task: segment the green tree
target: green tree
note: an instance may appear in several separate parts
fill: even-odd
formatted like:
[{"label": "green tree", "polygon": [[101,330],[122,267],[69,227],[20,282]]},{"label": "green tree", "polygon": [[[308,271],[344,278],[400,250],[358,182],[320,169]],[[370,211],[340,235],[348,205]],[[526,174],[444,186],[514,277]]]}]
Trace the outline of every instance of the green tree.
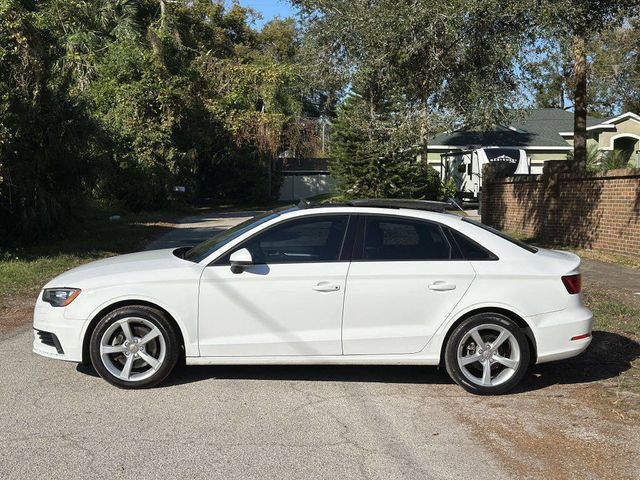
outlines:
[{"label": "green tree", "polygon": [[525,87],[532,95],[533,104],[538,108],[554,108],[565,109],[571,106],[566,101],[572,92],[572,63],[570,47],[565,43],[556,41],[556,38],[537,38],[532,47],[524,50],[523,71],[523,82]]},{"label": "green tree", "polygon": [[272,167],[278,153],[288,148],[299,152],[313,150],[313,122],[304,116],[319,104],[312,69],[306,67],[301,52],[302,37],[294,22],[286,19],[269,22],[261,31],[250,26],[255,13],[235,3],[227,8],[224,2],[205,0],[42,0],[0,0],[0,235],[6,239],[46,231],[69,217],[84,197],[112,200],[129,209],[159,208],[174,197],[173,186],[186,185],[189,199],[196,195],[230,199],[271,198],[280,186]]},{"label": "green tree", "polygon": [[416,142],[426,151],[429,136],[434,130],[430,117],[444,113],[458,121],[476,125],[490,125],[506,116],[514,105],[515,76],[513,70],[513,61],[520,49],[528,24],[527,9],[522,1],[487,1],[467,0],[407,2],[400,5],[390,0],[371,2],[364,0],[297,0],[304,10],[308,34],[317,38],[316,43],[326,47],[320,52],[329,55],[328,64],[345,65],[342,69],[350,72],[349,83],[359,85],[361,90],[378,96],[388,90],[397,90],[404,98],[407,107],[420,115],[419,137]]},{"label": "green tree", "polygon": [[375,100],[351,92],[339,108],[337,117],[333,124],[331,173],[337,180],[339,194],[346,198],[400,198],[435,199],[439,196],[440,181],[437,172],[423,161],[417,159],[419,147],[407,143],[410,138],[414,139],[418,120],[402,118],[403,113],[391,99],[374,104]]},{"label": "green tree", "polygon": [[590,53],[590,69],[589,102],[593,109],[604,115],[613,115],[622,111],[640,112],[640,10],[635,17],[630,17],[620,26],[601,32],[591,44]]},{"label": "green tree", "polygon": [[73,216],[73,206],[82,188],[78,180],[85,172],[85,165],[82,159],[92,143],[92,130],[81,103],[68,101],[70,87],[56,67],[57,40],[48,29],[45,16],[32,4],[15,0],[1,0],[0,5],[0,247],[10,239],[36,238],[53,226]]},{"label": "green tree", "polygon": [[[427,164],[428,138],[446,125],[450,127],[464,123],[480,127],[494,124],[508,116],[516,104],[514,62],[524,41],[528,20],[526,5],[517,1],[499,1],[454,0],[446,2],[423,1],[398,4],[389,0],[374,2],[363,0],[300,0],[295,2],[303,8],[307,43],[316,46],[317,56],[358,95],[347,97],[348,101],[338,109],[338,118],[334,123],[331,155],[336,158],[331,171],[338,177],[341,191],[346,195],[435,197],[438,190],[432,183],[435,173]],[[415,161],[418,154],[423,161]]]},{"label": "green tree", "polygon": [[589,41],[602,31],[622,23],[626,9],[637,3],[636,0],[546,0],[539,2],[537,10],[537,24],[562,41],[571,42],[573,62],[574,135],[574,157],[582,169],[587,167],[587,135],[586,128],[588,97],[587,83],[588,77],[588,47]]}]

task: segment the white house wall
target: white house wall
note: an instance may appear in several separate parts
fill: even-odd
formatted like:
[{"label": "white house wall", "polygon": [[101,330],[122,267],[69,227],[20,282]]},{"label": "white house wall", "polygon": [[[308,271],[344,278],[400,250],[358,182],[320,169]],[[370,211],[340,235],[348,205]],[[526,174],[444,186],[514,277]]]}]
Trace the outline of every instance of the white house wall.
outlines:
[{"label": "white house wall", "polygon": [[335,182],[328,173],[312,174],[286,174],[285,172],[280,191],[279,201],[296,201],[305,198],[311,198],[320,195],[333,193],[335,186]]}]

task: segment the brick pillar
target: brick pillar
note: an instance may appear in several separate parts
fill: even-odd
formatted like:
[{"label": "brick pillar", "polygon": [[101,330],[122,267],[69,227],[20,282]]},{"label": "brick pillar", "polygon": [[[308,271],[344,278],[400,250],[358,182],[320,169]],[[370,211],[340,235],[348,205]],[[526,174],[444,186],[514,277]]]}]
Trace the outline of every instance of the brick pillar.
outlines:
[{"label": "brick pillar", "polygon": [[491,216],[492,210],[490,206],[489,207],[490,201],[493,197],[492,192],[492,183],[495,177],[491,168],[490,169],[490,164],[485,164],[482,169],[481,176],[482,174],[482,186],[480,194],[480,211],[482,224],[492,225],[493,219]]}]

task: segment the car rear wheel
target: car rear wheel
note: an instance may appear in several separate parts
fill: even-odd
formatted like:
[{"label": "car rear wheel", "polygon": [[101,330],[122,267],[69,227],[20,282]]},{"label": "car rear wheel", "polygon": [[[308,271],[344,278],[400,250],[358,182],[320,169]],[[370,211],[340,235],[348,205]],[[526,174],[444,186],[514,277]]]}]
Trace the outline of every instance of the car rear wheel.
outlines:
[{"label": "car rear wheel", "polygon": [[488,395],[505,393],[519,383],[528,369],[530,357],[529,344],[522,330],[506,316],[495,313],[482,313],[466,319],[454,330],[447,343],[445,353],[445,362],[447,371],[454,381],[471,393]]},{"label": "car rear wheel", "polygon": [[91,336],[90,345],[90,355],[93,366],[100,376],[113,385],[123,388],[148,388],[158,385],[171,373],[178,359],[179,346],[175,331],[163,312],[144,306],[126,306],[118,309],[108,314],[99,321]]}]

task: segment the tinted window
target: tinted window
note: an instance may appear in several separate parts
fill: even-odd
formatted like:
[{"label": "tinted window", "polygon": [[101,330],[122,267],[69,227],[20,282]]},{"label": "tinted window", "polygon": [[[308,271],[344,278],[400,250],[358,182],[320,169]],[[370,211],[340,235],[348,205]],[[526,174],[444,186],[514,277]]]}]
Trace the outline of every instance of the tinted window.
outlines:
[{"label": "tinted window", "polygon": [[435,224],[398,218],[370,216],[366,220],[363,247],[363,259],[370,260],[447,260],[451,258],[451,248],[439,226]]},{"label": "tinted window", "polygon": [[493,260],[497,258],[493,254],[465,236],[454,230],[450,229],[451,234],[461,253],[463,258],[470,260]]},{"label": "tinted window", "polygon": [[280,226],[276,226],[246,242],[241,248],[247,248],[251,253],[255,264],[313,262],[321,262],[334,261],[339,259],[348,220],[348,216],[332,216],[316,216],[287,222]]}]

